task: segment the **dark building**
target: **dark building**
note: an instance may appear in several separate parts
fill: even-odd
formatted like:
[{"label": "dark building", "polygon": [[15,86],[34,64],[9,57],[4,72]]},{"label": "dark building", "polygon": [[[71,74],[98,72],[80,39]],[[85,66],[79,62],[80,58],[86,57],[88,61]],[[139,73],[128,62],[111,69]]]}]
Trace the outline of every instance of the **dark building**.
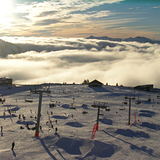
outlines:
[{"label": "dark building", "polygon": [[90,87],[102,87],[103,86],[103,82],[102,84],[101,82],[97,80],[95,80],[91,81],[88,85]]},{"label": "dark building", "polygon": [[2,77],[4,78],[0,78],[0,86],[11,86],[13,81],[11,78]]},{"label": "dark building", "polygon": [[142,85],[134,87],[134,89],[138,90],[147,91],[152,91],[153,89],[153,84],[149,84],[147,85]]}]

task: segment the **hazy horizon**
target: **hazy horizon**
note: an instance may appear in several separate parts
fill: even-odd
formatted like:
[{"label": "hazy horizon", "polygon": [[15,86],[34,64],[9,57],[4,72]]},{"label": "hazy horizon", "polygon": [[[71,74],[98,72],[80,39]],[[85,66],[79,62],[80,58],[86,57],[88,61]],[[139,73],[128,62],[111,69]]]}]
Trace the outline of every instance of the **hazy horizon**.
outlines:
[{"label": "hazy horizon", "polygon": [[[95,39],[75,38],[56,38],[20,37],[12,38],[11,37],[7,40],[13,43],[4,42],[6,41],[0,43],[0,56],[1,54],[0,63],[1,72],[0,76],[5,76],[12,77],[16,83],[38,83],[57,82],[82,83],[85,78],[90,80],[97,79],[104,83],[108,83],[114,85],[117,83],[120,85],[125,85],[132,86],[140,84],[148,84],[153,83],[156,87],[160,86],[159,80],[160,74],[159,68],[160,66],[159,60],[160,61],[160,44],[145,43],[135,42],[102,40]],[[6,48],[1,47],[6,45]]]}]

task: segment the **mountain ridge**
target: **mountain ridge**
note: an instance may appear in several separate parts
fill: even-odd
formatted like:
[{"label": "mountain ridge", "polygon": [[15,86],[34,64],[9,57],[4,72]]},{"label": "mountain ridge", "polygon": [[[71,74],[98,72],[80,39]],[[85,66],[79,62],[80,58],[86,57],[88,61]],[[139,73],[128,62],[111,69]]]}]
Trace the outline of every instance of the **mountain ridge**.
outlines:
[{"label": "mountain ridge", "polygon": [[87,39],[91,39],[106,40],[117,41],[122,42],[120,41],[132,42],[137,41],[135,42],[145,43],[160,44],[160,40],[155,40],[145,37],[138,36],[136,37],[122,38],[113,38],[106,36],[101,36],[99,37],[91,35],[91,36],[85,38]]}]

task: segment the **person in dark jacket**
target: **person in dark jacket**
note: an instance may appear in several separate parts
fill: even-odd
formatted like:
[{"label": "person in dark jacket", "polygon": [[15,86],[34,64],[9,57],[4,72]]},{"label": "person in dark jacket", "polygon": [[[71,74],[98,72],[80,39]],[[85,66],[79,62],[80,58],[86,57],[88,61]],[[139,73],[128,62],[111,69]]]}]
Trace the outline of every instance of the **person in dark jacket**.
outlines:
[{"label": "person in dark jacket", "polygon": [[11,150],[14,150],[15,144],[14,140],[12,143],[12,147]]}]

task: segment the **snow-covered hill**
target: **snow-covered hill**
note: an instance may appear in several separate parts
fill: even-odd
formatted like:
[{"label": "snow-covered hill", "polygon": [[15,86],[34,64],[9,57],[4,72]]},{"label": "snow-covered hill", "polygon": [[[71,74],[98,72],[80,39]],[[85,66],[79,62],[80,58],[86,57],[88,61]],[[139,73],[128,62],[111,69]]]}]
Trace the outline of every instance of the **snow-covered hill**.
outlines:
[{"label": "snow-covered hill", "polygon": [[[36,87],[34,86],[19,86],[19,89],[15,88],[7,88],[7,93],[11,95],[0,97],[5,100],[5,103],[0,105],[0,126],[3,126],[3,134],[0,138],[0,160],[28,160],[32,159],[37,160],[100,160],[135,160],[139,159],[144,160],[156,160],[160,159],[159,143],[160,135],[160,110],[159,106],[160,102],[160,93],[153,93],[149,92],[135,91],[131,88],[124,87],[104,86],[101,88],[90,88],[84,85],[50,85],[51,94],[43,94],[40,138],[34,138],[35,132],[34,128],[36,121],[38,101],[38,95],[29,93],[29,89]],[[96,133],[95,138],[92,139],[92,130],[97,118],[97,108],[93,108],[92,105],[95,101],[100,104],[106,104],[108,109],[100,109],[100,116],[99,129]],[[136,99],[131,101],[131,125],[128,125],[128,104],[129,100],[125,100],[125,96],[130,97],[135,97]],[[15,141],[15,147],[14,151],[9,150],[13,141]],[[53,108],[49,108],[49,104],[54,104]],[[57,127],[58,134],[55,133]]]}]

